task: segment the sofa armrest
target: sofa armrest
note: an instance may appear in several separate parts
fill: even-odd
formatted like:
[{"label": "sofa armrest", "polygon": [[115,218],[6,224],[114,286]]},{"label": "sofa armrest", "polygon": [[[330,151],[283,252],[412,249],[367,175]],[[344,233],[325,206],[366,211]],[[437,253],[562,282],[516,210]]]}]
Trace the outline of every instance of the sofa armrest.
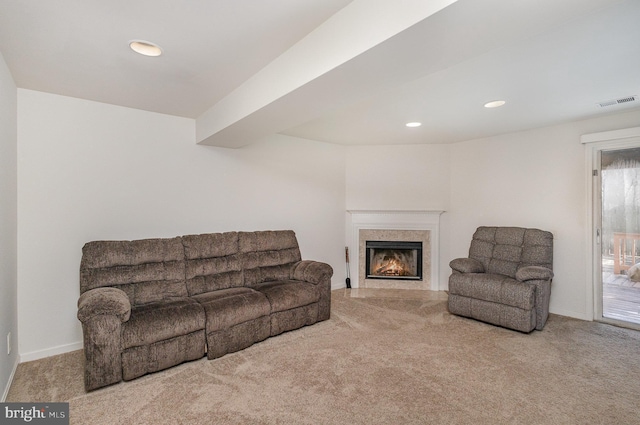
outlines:
[{"label": "sofa armrest", "polygon": [[131,307],[129,299],[123,291],[117,288],[109,287],[101,287],[84,292],[80,297],[78,301],[78,307],[77,318],[84,324],[96,316],[105,315],[111,315],[115,316],[122,322],[128,321],[131,313]]},{"label": "sofa armrest", "polygon": [[307,260],[303,260],[292,265],[290,278],[294,280],[309,282],[315,285],[319,293],[318,308],[318,313],[317,320],[321,321],[330,319],[331,302],[331,279],[333,274],[333,270],[331,266],[325,263]]},{"label": "sofa armrest", "polygon": [[539,266],[526,266],[517,270],[515,278],[519,281],[523,282],[533,280],[550,280],[555,276],[552,270],[548,268]]},{"label": "sofa armrest", "polygon": [[325,263],[307,260],[303,260],[292,265],[291,274],[291,279],[304,281],[316,284],[322,283],[330,280],[333,274],[333,270],[331,266]]},{"label": "sofa armrest", "polygon": [[459,258],[451,261],[449,265],[455,272],[464,273],[483,273],[485,272],[483,264],[479,261],[471,258]]},{"label": "sofa armrest", "polygon": [[82,323],[83,333],[85,364],[85,371],[84,375],[85,389],[89,391],[115,383],[122,380],[122,365],[121,360],[122,346],[121,335],[122,323],[130,319],[131,307],[129,299],[122,290],[110,287],[100,287],[85,292],[79,297],[77,317]]}]

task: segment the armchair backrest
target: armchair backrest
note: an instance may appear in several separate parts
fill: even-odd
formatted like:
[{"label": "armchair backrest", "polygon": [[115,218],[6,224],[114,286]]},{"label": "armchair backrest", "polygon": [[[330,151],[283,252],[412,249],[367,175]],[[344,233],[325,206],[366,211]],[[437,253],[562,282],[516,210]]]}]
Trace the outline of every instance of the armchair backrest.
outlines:
[{"label": "armchair backrest", "polygon": [[553,255],[553,233],[537,229],[514,227],[492,227],[482,226],[477,229],[473,236],[469,252],[469,257],[480,261],[484,266],[486,272],[508,276],[514,278],[518,269],[527,266],[541,266],[552,269]]}]

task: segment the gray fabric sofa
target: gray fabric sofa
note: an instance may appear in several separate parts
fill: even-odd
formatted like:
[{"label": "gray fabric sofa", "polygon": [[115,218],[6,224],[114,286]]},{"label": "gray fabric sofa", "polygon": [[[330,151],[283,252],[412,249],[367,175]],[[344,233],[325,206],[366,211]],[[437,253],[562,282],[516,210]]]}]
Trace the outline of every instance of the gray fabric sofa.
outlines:
[{"label": "gray fabric sofa", "polygon": [[328,264],[302,260],[294,231],[263,231],[258,232],[235,232],[193,235],[172,238],[125,241],[96,241],[85,244],[80,268],[80,294],[77,316],[83,327],[85,366],[85,388],[89,391],[124,380],[129,380],[207,355],[209,360],[240,350],[274,335],[329,319],[332,269]]},{"label": "gray fabric sofa", "polygon": [[553,275],[553,233],[536,229],[513,227],[479,227],[473,235],[468,258],[461,258],[451,261],[452,274],[449,279],[448,309],[453,314],[467,317],[527,333],[535,329],[542,330],[548,317],[551,286]]}]

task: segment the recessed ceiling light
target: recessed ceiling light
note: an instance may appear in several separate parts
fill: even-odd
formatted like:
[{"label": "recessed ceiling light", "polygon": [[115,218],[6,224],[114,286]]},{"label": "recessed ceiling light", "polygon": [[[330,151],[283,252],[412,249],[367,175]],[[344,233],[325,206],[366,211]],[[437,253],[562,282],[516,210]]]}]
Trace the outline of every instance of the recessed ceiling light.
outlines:
[{"label": "recessed ceiling light", "polygon": [[485,103],[484,106],[486,108],[494,108],[502,106],[506,103],[504,100],[495,100]]},{"label": "recessed ceiling light", "polygon": [[407,128],[408,127],[412,127],[410,128],[417,127],[418,127],[422,125],[422,123],[418,122],[409,122],[405,124]]},{"label": "recessed ceiling light", "polygon": [[162,53],[162,49],[157,45],[153,43],[147,41],[139,40],[130,41],[129,45],[132,50],[142,55],[154,57],[160,56]]}]

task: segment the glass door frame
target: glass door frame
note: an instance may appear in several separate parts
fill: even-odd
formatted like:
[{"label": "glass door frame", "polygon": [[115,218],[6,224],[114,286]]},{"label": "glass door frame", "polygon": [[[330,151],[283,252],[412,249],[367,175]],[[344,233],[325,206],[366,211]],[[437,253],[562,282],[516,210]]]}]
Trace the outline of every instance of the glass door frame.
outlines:
[{"label": "glass door frame", "polygon": [[640,325],[603,317],[602,257],[601,248],[601,228],[602,224],[601,215],[601,151],[619,150],[640,147],[640,127],[583,135],[580,142],[585,144],[587,184],[587,233],[586,237],[587,279],[586,293],[587,297],[587,316],[597,321],[640,330]]}]

